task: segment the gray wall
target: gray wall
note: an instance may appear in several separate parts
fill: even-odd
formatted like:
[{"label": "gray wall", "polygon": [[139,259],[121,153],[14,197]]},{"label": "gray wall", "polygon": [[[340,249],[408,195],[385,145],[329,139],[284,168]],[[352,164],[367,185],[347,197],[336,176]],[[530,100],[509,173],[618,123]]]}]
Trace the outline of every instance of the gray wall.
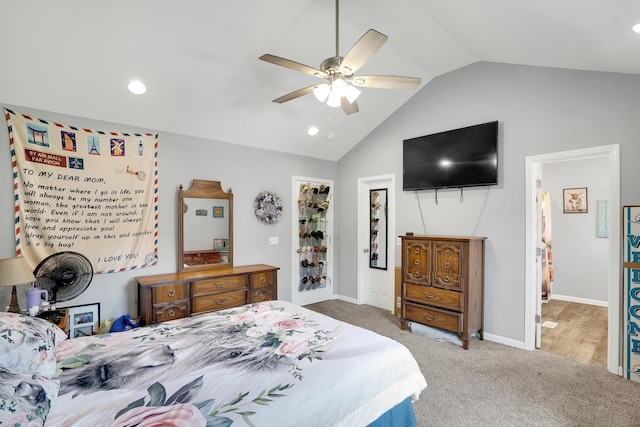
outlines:
[{"label": "gray wall", "polygon": [[[337,163],[186,136],[160,132],[158,146],[159,212],[159,263],[153,267],[118,273],[96,275],[86,292],[64,305],[78,305],[100,301],[102,318],[114,318],[126,313],[137,314],[137,290],[133,278],[137,276],[175,272],[177,267],[177,223],[176,210],[178,185],[189,187],[192,179],[219,180],[225,189],[232,187],[234,195],[234,265],[264,263],[280,267],[278,292],[281,299],[291,300],[291,241],[292,202],[291,177],[297,175],[336,180]],[[4,201],[0,213],[0,258],[15,257],[15,245],[13,219],[13,183],[8,135],[6,130],[0,133],[0,199]],[[15,111],[66,124],[101,130],[127,132],[149,130],[9,105],[0,103],[0,107],[7,107]],[[284,206],[282,219],[278,224],[269,225],[259,222],[253,212],[253,201],[258,193],[265,190],[273,192],[281,197]],[[9,304],[9,290],[3,290],[0,294],[0,308]],[[269,236],[279,236],[279,246],[268,246]],[[26,308],[24,289],[19,289],[21,307]]]},{"label": "gray wall", "polygon": [[[608,178],[609,174],[608,157],[595,157],[586,159],[545,163],[542,167],[542,190],[549,192],[551,201],[552,245],[554,276],[551,297],[601,305],[608,305],[609,238],[597,238],[597,200],[609,200]],[[588,205],[587,213],[563,214],[563,188],[587,187]]]},{"label": "gray wall", "polygon": [[[479,62],[434,79],[407,103],[339,161],[338,169],[341,191],[337,201],[338,233],[340,252],[339,275],[340,279],[339,294],[355,297],[357,249],[356,244],[356,185],[358,177],[394,173],[398,176],[397,233],[409,231],[424,233],[417,201],[419,197],[427,234],[479,235],[487,237],[486,247],[485,332],[488,336],[516,344],[524,342],[525,268],[525,156],[613,144],[621,145],[621,202],[628,204],[640,202],[635,186],[640,179],[640,170],[635,164],[640,155],[640,114],[640,76]],[[439,191],[439,205],[434,203],[434,191],[402,193],[402,140],[409,138],[493,120],[500,121],[499,185],[488,188],[465,189],[462,204],[457,190]],[[396,258],[399,264],[399,252],[396,247]]]}]

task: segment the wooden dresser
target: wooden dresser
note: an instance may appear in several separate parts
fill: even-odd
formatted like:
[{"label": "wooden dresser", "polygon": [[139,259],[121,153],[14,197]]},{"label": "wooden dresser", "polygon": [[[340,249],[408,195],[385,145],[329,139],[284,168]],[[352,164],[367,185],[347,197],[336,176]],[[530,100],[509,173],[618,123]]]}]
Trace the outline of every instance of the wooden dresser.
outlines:
[{"label": "wooden dresser", "polygon": [[277,299],[277,267],[261,264],[216,269],[192,271],[135,277],[138,284],[138,304],[139,314],[144,325],[148,325],[190,316],[202,313],[234,307],[250,303]]},{"label": "wooden dresser", "polygon": [[401,236],[402,242],[402,302],[401,325],[403,329],[409,328],[408,322],[415,322],[448,331],[458,335],[462,340],[463,348],[468,350],[468,340],[475,333],[483,340],[484,248],[485,237],[429,236]]}]

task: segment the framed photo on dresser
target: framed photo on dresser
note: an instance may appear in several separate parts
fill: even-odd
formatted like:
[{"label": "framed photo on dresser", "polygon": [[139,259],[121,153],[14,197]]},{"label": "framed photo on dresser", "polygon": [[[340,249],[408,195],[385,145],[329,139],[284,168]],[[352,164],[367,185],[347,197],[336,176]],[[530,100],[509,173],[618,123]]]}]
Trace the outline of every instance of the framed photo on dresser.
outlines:
[{"label": "framed photo on dresser", "polygon": [[74,338],[96,334],[100,324],[100,303],[93,303],[91,304],[68,307],[69,338]]}]

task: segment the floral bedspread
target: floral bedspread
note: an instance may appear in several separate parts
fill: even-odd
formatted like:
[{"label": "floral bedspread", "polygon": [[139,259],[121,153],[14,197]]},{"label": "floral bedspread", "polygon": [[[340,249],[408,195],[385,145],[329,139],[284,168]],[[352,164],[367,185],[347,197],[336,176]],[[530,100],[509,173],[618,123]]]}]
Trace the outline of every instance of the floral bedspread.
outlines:
[{"label": "floral bedspread", "polygon": [[57,350],[57,378],[61,383],[60,392],[47,421],[47,426],[139,426],[156,425],[160,421],[170,425],[201,426],[341,426],[366,425],[409,396],[416,399],[426,383],[414,359],[405,347],[390,339],[283,301],[270,301],[192,317],[118,333],[72,339],[62,342]]}]

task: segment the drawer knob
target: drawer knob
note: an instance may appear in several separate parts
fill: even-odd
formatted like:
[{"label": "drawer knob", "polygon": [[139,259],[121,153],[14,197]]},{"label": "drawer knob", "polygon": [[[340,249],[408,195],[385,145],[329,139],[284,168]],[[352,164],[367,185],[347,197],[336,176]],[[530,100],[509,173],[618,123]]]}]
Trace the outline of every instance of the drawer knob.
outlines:
[{"label": "drawer knob", "polygon": [[266,278],[263,277],[261,280],[261,283],[265,283],[266,282]]},{"label": "drawer knob", "polygon": [[443,276],[445,277],[443,278],[445,282],[449,282],[449,279],[450,281],[448,274],[447,276]]},{"label": "drawer knob", "polygon": [[417,258],[414,262],[415,265],[419,265],[420,264],[420,260],[418,259]]},{"label": "drawer knob", "polygon": [[221,301],[217,299],[214,300],[215,304],[220,305],[222,305],[226,303],[229,299],[230,298],[225,298]]},{"label": "drawer knob", "polygon": [[452,265],[448,262],[446,262],[445,265],[445,269],[449,269],[451,266]]},{"label": "drawer knob", "polygon": [[416,278],[420,277],[419,276],[419,274],[417,271],[413,273],[413,276]]},{"label": "drawer knob", "polygon": [[415,248],[415,254],[419,254],[420,252],[420,248]]},{"label": "drawer knob", "polygon": [[174,317],[176,313],[175,312],[174,310],[170,310],[168,313],[169,318],[170,317]]},{"label": "drawer knob", "polygon": [[445,252],[446,257],[447,256],[450,256],[451,253],[449,249],[448,248]]},{"label": "drawer knob", "polygon": [[433,299],[439,296],[439,294],[437,293],[433,294],[429,294],[429,292],[425,291],[424,293],[425,297],[429,299]]},{"label": "drawer knob", "polygon": [[437,320],[437,315],[433,315],[433,317],[428,317],[427,314],[423,314],[424,319],[431,322]]},{"label": "drawer knob", "polygon": [[169,297],[173,297],[174,295],[174,290],[169,290],[167,293],[167,294]]}]

